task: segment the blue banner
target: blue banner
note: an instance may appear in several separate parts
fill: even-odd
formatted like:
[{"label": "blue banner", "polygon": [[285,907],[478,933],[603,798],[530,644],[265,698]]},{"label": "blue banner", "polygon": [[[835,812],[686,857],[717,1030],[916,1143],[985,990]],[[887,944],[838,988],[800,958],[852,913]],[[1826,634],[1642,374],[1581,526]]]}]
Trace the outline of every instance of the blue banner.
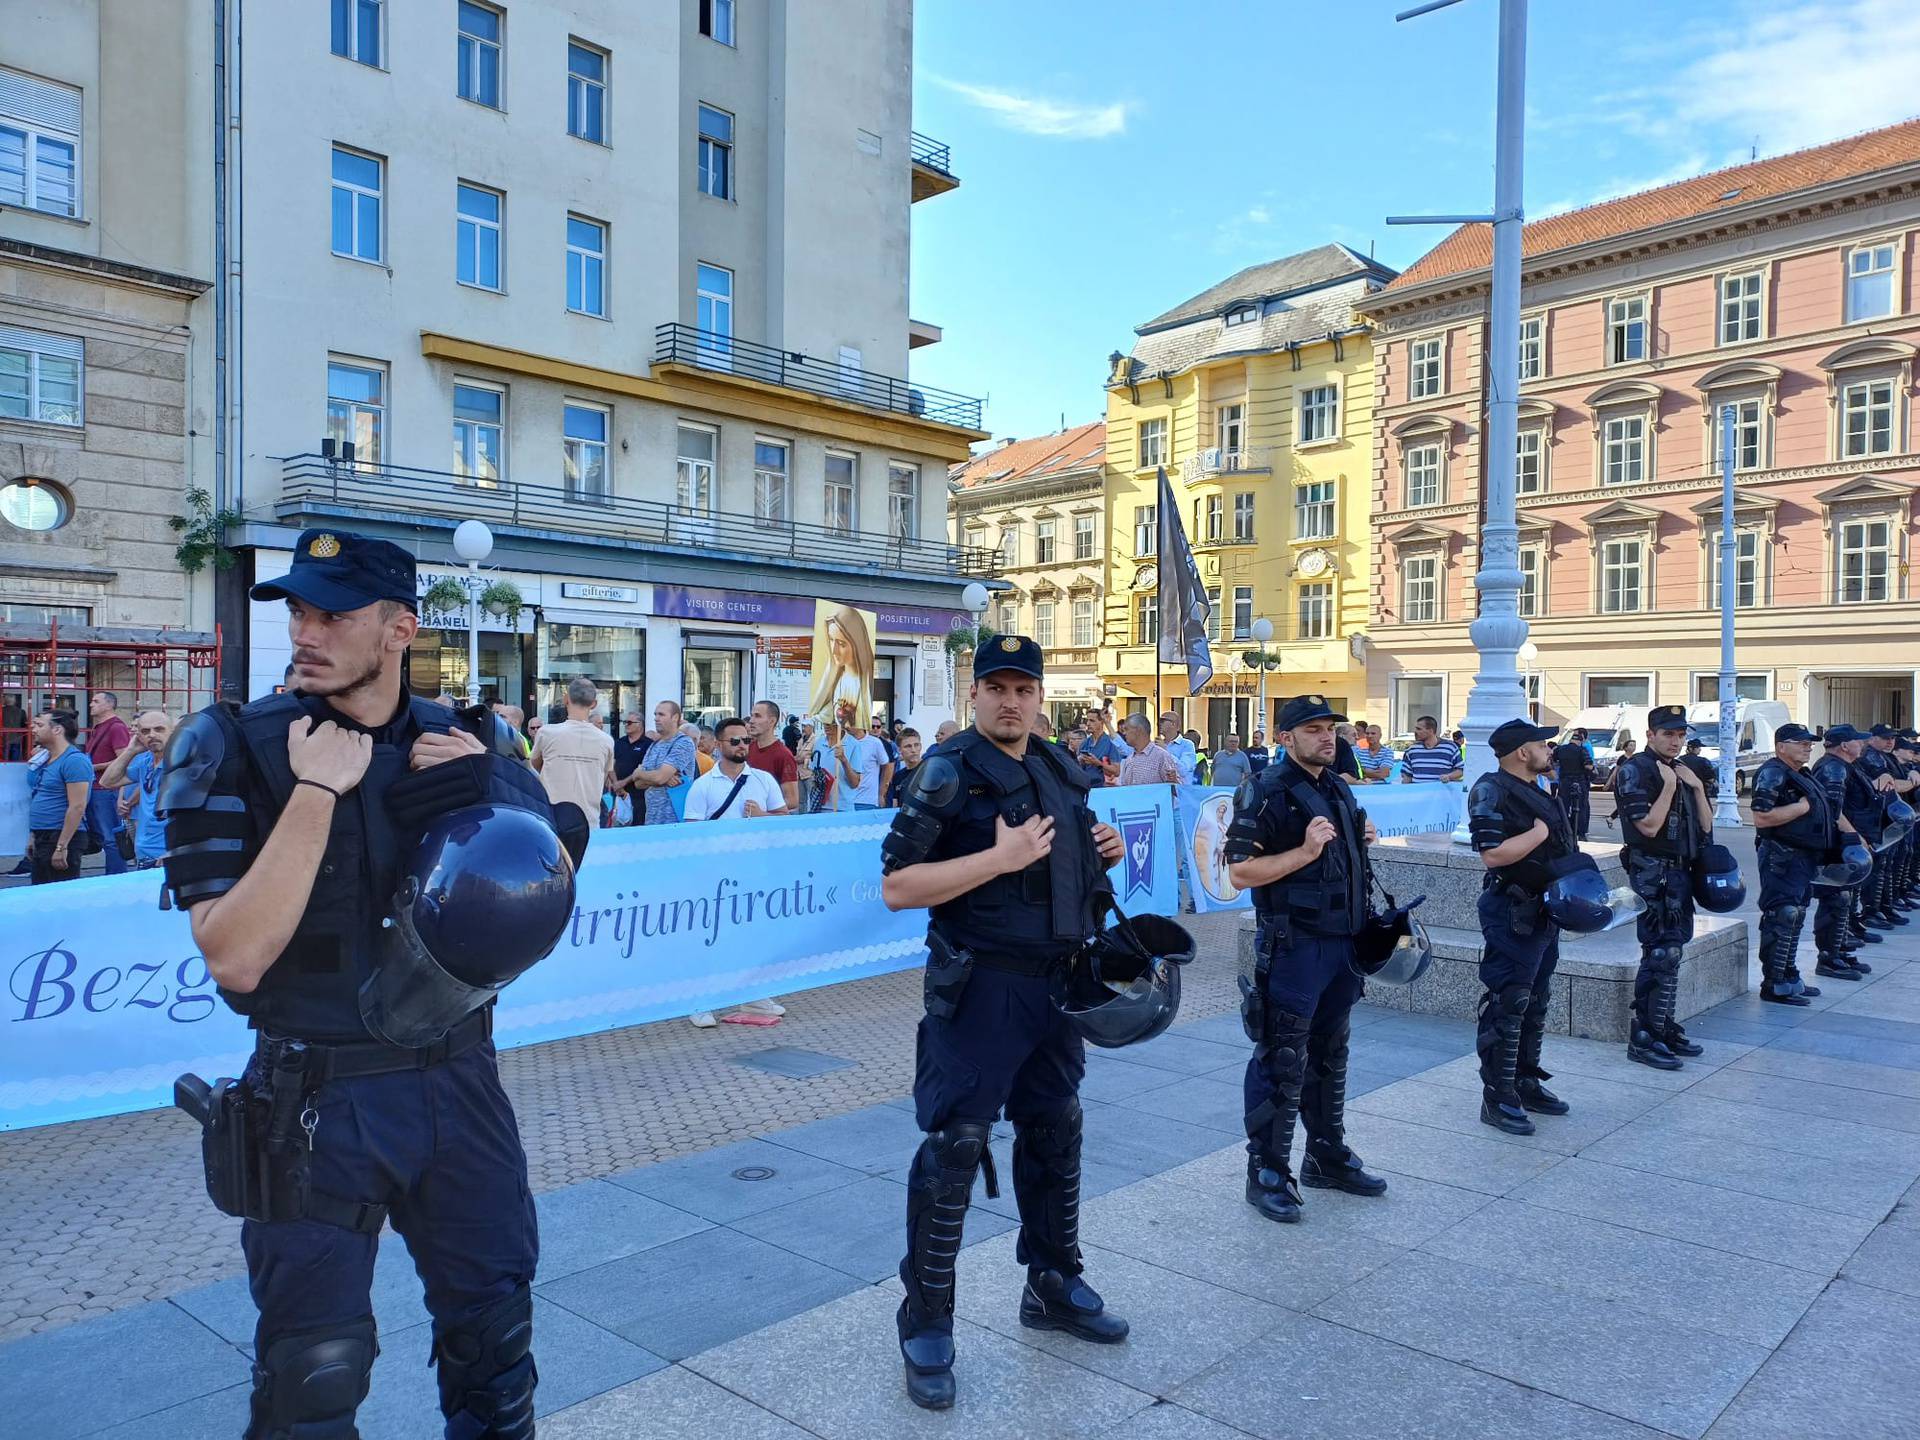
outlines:
[{"label": "blue banner", "polygon": [[[554,953],[504,992],[495,1029],[502,1049],[649,1022],[915,966],[924,962],[924,912],[890,912],[880,900],[879,845],[892,819],[885,811],[596,831],[579,878],[575,917]],[[252,1045],[249,1031],[217,995],[183,913],[158,910],[159,878],[151,872],[0,891],[0,961],[9,973],[0,1054],[0,1130],[170,1104],[174,1076],[190,1069],[207,1077],[238,1074]],[[1110,873],[1124,909],[1172,914],[1178,907],[1178,866],[1170,797],[1164,786],[1094,791],[1094,812],[1120,830],[1129,853]]]}]

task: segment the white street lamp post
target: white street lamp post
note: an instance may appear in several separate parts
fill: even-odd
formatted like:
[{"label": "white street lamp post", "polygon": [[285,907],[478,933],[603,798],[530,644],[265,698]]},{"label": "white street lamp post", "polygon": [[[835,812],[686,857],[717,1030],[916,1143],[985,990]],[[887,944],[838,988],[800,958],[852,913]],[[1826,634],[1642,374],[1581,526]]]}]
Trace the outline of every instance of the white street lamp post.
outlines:
[{"label": "white street lamp post", "polygon": [[481,583],[479,564],[490,555],[493,545],[493,535],[486,523],[471,519],[462,522],[455,530],[453,544],[456,553],[468,566],[466,585],[468,594],[469,672],[466,689],[468,707],[478,706],[480,697],[478,641]]},{"label": "white street lamp post", "polygon": [[1268,720],[1266,689],[1267,661],[1266,647],[1273,634],[1273,625],[1267,618],[1261,617],[1254,620],[1250,630],[1251,635],[1260,647],[1259,678],[1259,721],[1251,728],[1264,732]]},{"label": "white street lamp post", "polygon": [[[963,606],[973,614],[974,654],[977,660],[979,634],[990,599],[988,588],[976,580],[964,587],[961,598]],[[957,719],[961,708],[958,703],[957,676],[954,683]]]},{"label": "white street lamp post", "polygon": [[1736,748],[1736,723],[1735,618],[1737,570],[1734,485],[1736,429],[1736,410],[1731,404],[1721,409],[1722,521],[1719,545],[1721,568],[1720,604],[1721,614],[1721,648],[1718,692],[1719,704],[1719,784],[1714,819],[1716,827],[1738,828],[1741,824],[1737,791]]},{"label": "white street lamp post", "polygon": [[1525,668],[1523,676],[1524,682],[1524,693],[1526,708],[1524,717],[1531,723],[1538,723],[1532,708],[1536,677],[1535,664],[1539,656],[1538,646],[1530,639],[1519,648],[1518,659]]}]

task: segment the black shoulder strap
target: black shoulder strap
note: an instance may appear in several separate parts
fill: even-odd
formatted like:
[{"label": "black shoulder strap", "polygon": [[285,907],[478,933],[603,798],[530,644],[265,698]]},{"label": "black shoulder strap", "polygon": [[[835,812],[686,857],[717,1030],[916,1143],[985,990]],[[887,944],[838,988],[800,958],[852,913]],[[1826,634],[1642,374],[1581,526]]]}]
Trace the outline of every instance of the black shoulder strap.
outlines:
[{"label": "black shoulder strap", "polygon": [[721,804],[706,818],[711,819],[718,819],[722,817],[747,782],[748,772],[745,768],[735,780],[733,786]]}]

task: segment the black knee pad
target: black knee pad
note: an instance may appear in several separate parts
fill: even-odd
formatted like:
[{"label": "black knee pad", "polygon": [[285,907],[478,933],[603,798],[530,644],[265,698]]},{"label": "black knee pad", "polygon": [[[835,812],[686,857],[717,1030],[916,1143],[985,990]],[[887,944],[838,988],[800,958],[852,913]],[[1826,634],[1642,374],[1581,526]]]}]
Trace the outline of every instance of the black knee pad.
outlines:
[{"label": "black knee pad", "polygon": [[1309,1049],[1313,1057],[1314,1068],[1322,1074],[1329,1074],[1345,1067],[1349,1059],[1351,1028],[1350,1013],[1342,1016],[1337,1028],[1309,1037]]},{"label": "black knee pad", "polygon": [[253,1369],[253,1423],[247,1434],[260,1440],[276,1440],[297,1435],[303,1440],[343,1440],[356,1434],[353,1416],[368,1393],[370,1374],[378,1350],[376,1326],[371,1316],[339,1326],[275,1338]]},{"label": "black knee pad", "polygon": [[450,1419],[465,1411],[485,1424],[479,1434],[504,1440],[533,1436],[533,1393],[537,1378],[532,1353],[531,1290],[524,1284],[465,1324],[447,1329],[438,1335],[435,1351],[443,1414]]},{"label": "black knee pad", "polygon": [[1037,1160],[1049,1165],[1076,1158],[1081,1150],[1084,1119],[1084,1111],[1076,1098],[1054,1114],[1034,1120],[1014,1122],[1017,1150],[1031,1153]]},{"label": "black knee pad", "polygon": [[914,1172],[924,1183],[937,1186],[963,1176],[968,1185],[987,1151],[991,1135],[991,1124],[953,1119],[943,1128],[926,1133],[915,1159]]},{"label": "black knee pad", "polygon": [[1676,975],[1680,969],[1683,952],[1683,946],[1669,944],[1662,944],[1650,948],[1647,954],[1647,962],[1649,970],[1661,977]]},{"label": "black knee pad", "polygon": [[1263,1058],[1265,1066],[1275,1083],[1284,1089],[1296,1088],[1304,1080],[1306,1065],[1306,1052],[1310,1022],[1309,1017],[1283,1011],[1269,1011],[1267,1037]]}]

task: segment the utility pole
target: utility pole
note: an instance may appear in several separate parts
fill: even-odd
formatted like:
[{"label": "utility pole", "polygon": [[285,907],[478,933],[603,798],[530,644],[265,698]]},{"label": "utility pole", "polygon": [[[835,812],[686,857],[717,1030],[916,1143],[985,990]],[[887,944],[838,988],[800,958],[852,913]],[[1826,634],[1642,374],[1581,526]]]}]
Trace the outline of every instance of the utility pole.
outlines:
[{"label": "utility pole", "polygon": [[1719,783],[1714,819],[1716,828],[1738,828],[1742,824],[1737,794],[1736,731],[1735,613],[1737,598],[1737,548],[1735,526],[1736,409],[1729,404],[1721,409],[1722,524],[1719,545],[1721,568],[1720,604],[1721,618],[1721,643],[1719,685]]}]

